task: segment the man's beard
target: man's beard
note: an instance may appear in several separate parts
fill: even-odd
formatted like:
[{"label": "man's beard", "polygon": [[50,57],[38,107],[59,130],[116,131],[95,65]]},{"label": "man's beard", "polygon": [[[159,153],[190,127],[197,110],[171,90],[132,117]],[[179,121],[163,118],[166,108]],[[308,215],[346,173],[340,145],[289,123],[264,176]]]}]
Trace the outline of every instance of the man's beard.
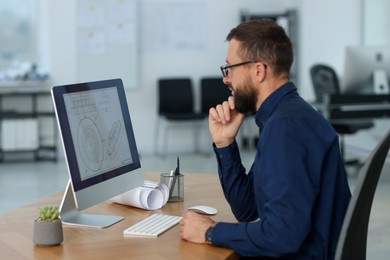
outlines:
[{"label": "man's beard", "polygon": [[258,92],[257,90],[250,81],[250,79],[247,79],[238,89],[234,87],[234,94],[235,108],[238,112],[243,114],[254,113],[256,112],[257,108],[256,108]]}]

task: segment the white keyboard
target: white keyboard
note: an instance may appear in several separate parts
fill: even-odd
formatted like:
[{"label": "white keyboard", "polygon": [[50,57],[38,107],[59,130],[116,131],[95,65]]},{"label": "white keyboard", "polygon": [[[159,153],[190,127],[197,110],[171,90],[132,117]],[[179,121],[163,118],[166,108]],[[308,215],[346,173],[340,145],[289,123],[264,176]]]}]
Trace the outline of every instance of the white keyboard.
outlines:
[{"label": "white keyboard", "polygon": [[161,214],[154,214],[133,225],[123,231],[123,235],[132,235],[151,236],[156,237],[163,233],[177,224],[181,221],[182,217],[178,216],[165,215]]}]

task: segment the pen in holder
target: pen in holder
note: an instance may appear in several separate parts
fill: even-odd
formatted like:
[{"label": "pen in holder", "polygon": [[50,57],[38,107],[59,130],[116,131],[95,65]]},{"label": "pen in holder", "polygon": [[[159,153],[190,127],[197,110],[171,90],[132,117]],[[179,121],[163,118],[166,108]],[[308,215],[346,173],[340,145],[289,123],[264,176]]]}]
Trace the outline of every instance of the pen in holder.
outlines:
[{"label": "pen in holder", "polygon": [[169,197],[168,202],[181,201],[185,200],[184,199],[184,175],[180,173],[179,158],[177,158],[177,166],[175,171],[172,170],[170,173],[161,173],[160,178],[160,182],[165,184],[168,186],[169,192]]}]

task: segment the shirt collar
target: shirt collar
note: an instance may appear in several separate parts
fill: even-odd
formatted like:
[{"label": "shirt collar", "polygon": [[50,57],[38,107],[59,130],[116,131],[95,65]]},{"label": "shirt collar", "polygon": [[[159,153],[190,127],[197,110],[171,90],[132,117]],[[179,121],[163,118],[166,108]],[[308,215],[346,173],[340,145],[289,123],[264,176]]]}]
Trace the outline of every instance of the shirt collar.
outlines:
[{"label": "shirt collar", "polygon": [[296,86],[291,82],[287,82],[276,90],[269,96],[266,98],[256,113],[255,118],[256,124],[261,128],[263,127],[267,119],[271,116],[272,112],[274,109],[278,104],[282,98],[291,92],[297,90]]}]

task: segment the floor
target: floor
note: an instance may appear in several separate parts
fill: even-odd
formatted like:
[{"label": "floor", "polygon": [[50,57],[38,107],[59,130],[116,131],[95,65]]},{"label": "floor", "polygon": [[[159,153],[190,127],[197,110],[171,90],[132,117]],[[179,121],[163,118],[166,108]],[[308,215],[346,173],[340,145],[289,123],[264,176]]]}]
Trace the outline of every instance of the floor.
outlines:
[{"label": "floor", "polygon": [[[4,162],[0,164],[0,213],[6,212],[32,202],[40,198],[65,189],[68,180],[68,176],[66,166],[62,159],[57,162]],[[388,202],[390,197],[390,164],[389,156],[378,186],[372,209],[369,233],[367,259],[388,259],[390,254],[390,203]],[[185,154],[180,154],[180,165],[183,173],[216,173],[216,162],[213,154],[196,154],[189,153]],[[168,172],[176,167],[176,155],[170,155],[164,158],[149,155],[145,155],[141,157],[142,171],[147,172],[151,171],[164,172]],[[253,155],[253,151],[242,152],[242,159],[245,166],[249,169]],[[356,178],[356,174],[353,170],[349,169],[349,179],[352,190]]]}]

